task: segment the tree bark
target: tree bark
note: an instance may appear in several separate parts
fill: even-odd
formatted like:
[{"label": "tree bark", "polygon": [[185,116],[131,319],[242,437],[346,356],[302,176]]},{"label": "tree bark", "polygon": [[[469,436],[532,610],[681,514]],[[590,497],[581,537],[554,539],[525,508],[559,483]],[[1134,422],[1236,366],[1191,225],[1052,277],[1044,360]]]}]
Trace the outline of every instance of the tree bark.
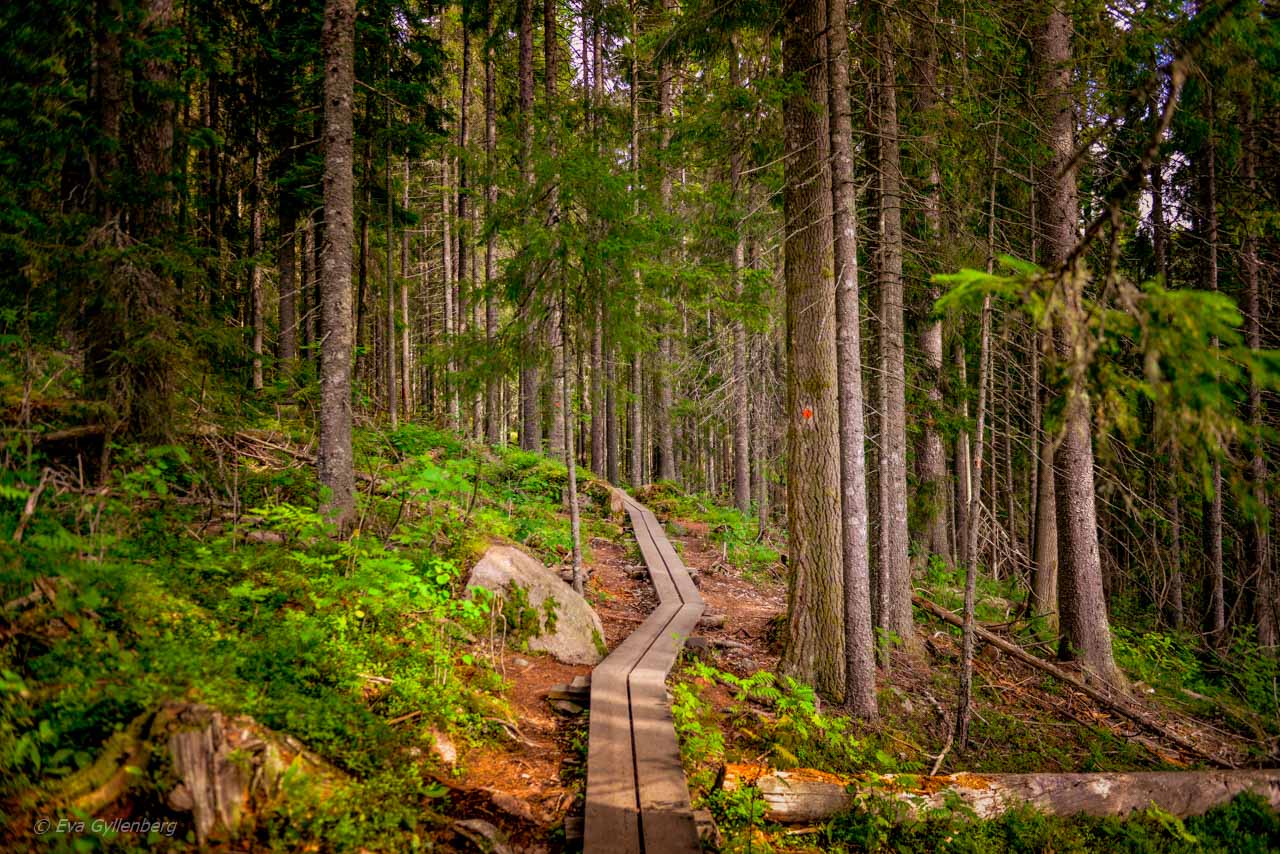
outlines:
[{"label": "tree bark", "polygon": [[809,684],[829,699],[842,700],[845,691],[844,654],[844,583],[841,558],[839,425],[831,212],[831,179],[828,167],[829,135],[826,48],[826,3],[822,0],[799,0],[786,8],[783,49],[784,69],[804,82],[802,87],[787,96],[784,106],[784,190],[787,357],[787,504],[790,532],[788,618],[788,638],[779,669]]},{"label": "tree bark", "polygon": [[1034,615],[1043,620],[1047,634],[1056,636],[1058,628],[1058,538],[1056,520],[1056,496],[1054,486],[1054,439],[1043,425],[1043,415],[1049,402],[1049,389],[1040,376],[1043,359],[1052,353],[1052,332],[1038,332],[1036,337],[1040,350],[1033,362],[1033,380],[1036,399],[1034,426],[1037,449],[1037,493],[1035,497],[1035,530],[1033,556],[1035,571],[1032,588],[1032,607]]},{"label": "tree bark", "polygon": [[[173,85],[174,65],[157,41],[174,23],[174,0],[142,0],[139,28],[126,43],[141,42],[143,57],[130,90],[135,120],[129,130],[123,130],[131,188],[122,221],[130,236],[148,250],[141,260],[119,266],[111,274],[114,304],[105,305],[97,329],[106,345],[106,364],[114,399],[129,433],[148,442],[167,442],[173,431],[175,289],[172,273],[156,257],[166,232],[172,227],[173,151],[175,128],[175,102],[168,89]],[[116,113],[109,119],[119,125],[126,102],[103,106]],[[126,97],[122,79],[116,79],[110,86],[121,86],[108,97]],[[115,206],[112,202],[109,213],[114,221]]]},{"label": "tree bark", "polygon": [[250,253],[252,257],[250,272],[250,295],[252,326],[252,388],[256,391],[262,390],[264,382],[263,361],[265,330],[265,319],[261,264],[258,257],[262,251],[263,225],[262,171],[261,152],[255,151],[253,165],[253,175],[251,191],[252,201],[250,232]]},{"label": "tree bark", "polygon": [[[496,145],[496,97],[495,58],[493,46],[494,27],[491,13],[488,21],[485,54],[485,147],[486,167],[485,182],[486,220],[495,216],[498,198],[496,175],[497,164]],[[497,279],[496,236],[491,229],[485,245],[485,335],[489,350],[493,352],[498,330],[498,304],[493,291]],[[491,372],[486,379],[486,440],[490,445],[505,444],[502,428],[501,395],[501,376]]]},{"label": "tree bark", "polygon": [[[750,428],[749,387],[746,353],[746,328],[741,316],[743,289],[742,275],[745,253],[742,213],[739,208],[742,198],[742,140],[737,138],[730,156],[730,179],[733,204],[735,239],[732,255],[732,271],[736,313],[732,323],[732,358],[731,373],[734,405],[733,422],[734,504],[743,515],[749,512],[751,499],[749,436]],[[730,87],[736,91],[741,85],[741,57],[735,40],[730,61]],[[742,127],[735,127],[735,135],[740,137]]]},{"label": "tree bark", "polygon": [[1062,633],[1058,656],[1065,660],[1078,660],[1095,678],[1118,685],[1121,678],[1113,659],[1099,552],[1090,409],[1082,375],[1084,340],[1088,333],[1082,292],[1084,280],[1082,271],[1064,267],[1074,247],[1078,217],[1071,85],[1072,21],[1063,7],[1053,6],[1036,34],[1041,100],[1049,117],[1049,161],[1037,173],[1043,176],[1039,187],[1043,245],[1047,268],[1056,269],[1062,306],[1055,332],[1056,355],[1066,362],[1072,376],[1064,416],[1063,434],[1054,458],[1057,525],[1059,541],[1059,601]]},{"label": "tree bark", "polygon": [[890,30],[891,6],[881,2],[877,44],[879,63],[877,118],[879,142],[880,263],[879,268],[879,408],[881,423],[878,488],[879,498],[879,537],[877,585],[879,627],[909,647],[915,644],[910,600],[911,582],[908,549],[904,332],[903,305],[901,207],[901,171],[898,122],[895,48]]},{"label": "tree bark", "polygon": [[835,314],[837,349],[837,399],[839,412],[840,506],[842,569],[844,587],[845,707],[860,718],[874,719],[878,713],[875,692],[875,647],[872,620],[862,376],[858,283],[856,192],[853,161],[852,122],[849,83],[848,25],[844,0],[828,2],[826,27],[831,149],[831,176],[835,277]]},{"label": "tree bark", "polygon": [[[401,234],[400,276],[401,350],[401,410],[406,421],[410,420],[413,414],[414,399],[412,378],[413,374],[411,339],[409,284],[409,267],[410,247],[409,230],[407,223]],[[410,173],[409,159],[406,153],[403,163],[403,173],[402,205],[407,214],[410,201],[409,189]]]},{"label": "tree bark", "polygon": [[348,527],[354,512],[354,463],[352,447],[351,374],[352,341],[351,330],[351,279],[353,228],[353,128],[355,0],[326,0],[321,46],[324,63],[324,163],[323,186],[325,221],[321,266],[321,321],[320,422],[317,464],[319,484],[329,493],[321,500],[325,514],[343,530]]},{"label": "tree bark", "polygon": [[443,160],[443,178],[441,190],[442,260],[443,341],[446,354],[444,384],[449,425],[456,430],[460,425],[459,399],[456,379],[457,367],[454,352],[456,326],[454,279],[455,275],[453,231],[452,226],[452,192],[450,159],[447,153]]},{"label": "tree bark", "polygon": [[[672,343],[665,321],[659,319],[657,364],[654,379],[656,387],[654,416],[658,442],[658,461],[655,479],[673,481],[677,479],[673,414],[673,396],[671,379]],[[660,60],[658,75],[659,105],[658,127],[659,131],[659,165],[660,177],[659,196],[661,210],[668,213],[671,209],[673,185],[671,172],[666,160],[672,136],[671,129],[673,93],[673,74],[672,59],[664,57]],[[675,0],[662,0],[664,9],[669,11],[675,8]]]},{"label": "tree bark", "polygon": [[[1248,397],[1248,415],[1252,436],[1253,449],[1248,468],[1248,479],[1255,505],[1248,523],[1246,576],[1257,577],[1255,603],[1258,644],[1273,653],[1280,640],[1280,600],[1270,554],[1270,530],[1268,526],[1267,464],[1264,449],[1265,438],[1262,432],[1264,411],[1260,388],[1256,376],[1251,375]],[[1244,313],[1246,346],[1256,352],[1262,348],[1258,239],[1254,223],[1246,221],[1242,255],[1245,283]],[[1257,178],[1257,135],[1252,101],[1245,110],[1242,149],[1242,170],[1249,198],[1258,200],[1260,189]]]},{"label": "tree bark", "polygon": [[572,396],[570,378],[572,372],[565,367],[570,347],[570,326],[565,315],[567,301],[562,290],[560,312],[562,319],[559,329],[561,337],[560,346],[565,357],[560,360],[557,381],[565,433],[565,461],[567,469],[567,485],[571,527],[571,560],[572,584],[575,591],[580,594],[584,594],[585,582],[581,550],[580,519],[576,469],[577,465],[573,437]]},{"label": "tree bark", "polygon": [[[533,116],[534,84],[533,55],[533,0],[519,0],[519,57],[518,61],[520,160],[523,183],[531,190],[535,181],[533,166]],[[539,402],[540,377],[535,312],[531,308],[526,311],[525,327],[522,332],[522,362],[520,370],[520,394],[521,418],[520,443],[523,450],[538,451],[542,445],[541,409]],[[532,292],[533,282],[531,271],[526,277],[526,298],[530,307],[537,303]]]},{"label": "tree bark", "polygon": [[[394,210],[392,178],[392,154],[390,140],[392,121],[390,99],[385,101],[387,139],[385,149],[384,178],[386,201],[385,241],[386,245],[384,282],[386,297],[385,334],[385,371],[386,381],[385,398],[391,428],[395,429],[398,424],[398,406],[400,393],[397,379],[398,369],[396,321],[397,289],[393,260],[394,236]],[[390,31],[388,27],[388,83],[390,74]]]},{"label": "tree bark", "polygon": [[[640,160],[639,123],[639,91],[637,11],[634,1],[630,9],[630,40],[632,49],[630,67],[629,96],[630,118],[629,163],[631,182],[633,216],[639,217]],[[633,488],[643,484],[643,433],[641,427],[641,401],[643,397],[643,382],[641,354],[637,351],[632,354],[631,367],[631,398],[628,404],[628,422],[630,445],[628,478]],[[637,269],[634,273],[638,292],[640,273]]]},{"label": "tree bark", "polygon": [[298,355],[298,295],[297,268],[296,213],[290,204],[282,204],[278,212],[279,226],[279,241],[277,257],[279,302],[279,327],[278,352],[280,362],[286,374],[290,374]]},{"label": "tree bark", "polygon": [[[918,336],[923,370],[918,382],[922,385],[927,403],[917,456],[919,498],[924,506],[922,542],[929,553],[951,557],[947,534],[947,487],[946,456],[938,421],[942,413],[942,393],[943,339],[941,319],[931,317],[933,306],[941,295],[940,287],[929,281],[925,314]],[[917,42],[922,48],[917,66],[915,112],[926,123],[931,123],[937,97],[938,51],[936,30],[937,5],[935,1],[925,14],[913,24]],[[936,258],[941,244],[941,177],[938,159],[938,142],[936,132],[929,130],[919,142],[927,164],[927,175],[922,200],[928,253]]]},{"label": "tree bark", "polygon": [[[993,819],[1012,809],[1027,806],[1045,814],[1065,817],[1079,815],[1126,817],[1154,806],[1178,818],[1195,817],[1248,791],[1258,794],[1275,809],[1280,809],[1280,770],[1246,770],[1242,771],[1195,771],[1013,774],[972,774],[963,772],[942,776],[884,775],[874,787],[866,787],[874,795],[898,799],[904,807],[903,817],[921,818],[931,811],[951,810],[956,799],[981,819]],[[788,824],[821,822],[855,805],[855,790],[860,781],[809,769],[774,770],[750,765],[728,765],[721,781],[726,792],[753,785],[759,793],[766,821]]]},{"label": "tree bark", "polygon": [[[1208,448],[1211,459],[1211,481],[1210,494],[1204,502],[1203,547],[1206,564],[1206,574],[1209,584],[1209,599],[1205,625],[1212,645],[1221,646],[1226,640],[1225,586],[1223,556],[1223,515],[1222,492],[1223,488],[1222,467],[1219,447]],[[1214,136],[1214,107],[1211,89],[1209,103],[1209,131],[1202,173],[1203,185],[1203,221],[1205,232],[1207,288],[1215,293],[1219,288],[1219,269],[1218,254],[1219,232],[1217,208],[1216,147]],[[1215,337],[1212,343],[1215,349],[1218,343]]]},{"label": "tree bark", "polygon": [[[559,36],[556,12],[556,0],[543,0],[545,114],[547,118],[547,150],[554,158],[555,146],[555,111],[557,107],[558,71],[558,44]],[[563,300],[553,300],[549,313],[548,342],[551,349],[553,384],[557,384],[561,375],[566,371],[563,326]],[[553,402],[549,441],[551,454],[566,463],[572,451],[567,444],[569,433],[566,423],[568,415],[557,391],[553,390],[550,396]],[[553,184],[548,196],[548,224],[554,224],[558,216],[557,192]]]}]

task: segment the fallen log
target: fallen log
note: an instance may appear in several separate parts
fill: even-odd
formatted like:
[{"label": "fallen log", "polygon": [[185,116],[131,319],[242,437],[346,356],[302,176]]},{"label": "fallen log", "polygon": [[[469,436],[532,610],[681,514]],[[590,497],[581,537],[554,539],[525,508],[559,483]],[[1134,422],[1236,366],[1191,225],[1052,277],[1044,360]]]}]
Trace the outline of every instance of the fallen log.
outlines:
[{"label": "fallen log", "polygon": [[821,821],[854,806],[856,794],[864,793],[896,801],[903,806],[903,818],[945,807],[949,799],[957,797],[981,819],[997,817],[1009,809],[1027,805],[1052,815],[1126,816],[1153,806],[1180,818],[1201,814],[1245,792],[1257,793],[1275,809],[1280,811],[1280,769],[1183,772],[1124,772],[1017,774],[885,775],[875,779],[842,777],[811,769],[774,770],[755,765],[730,765],[723,768],[721,784],[727,792],[753,786],[765,804],[765,816],[768,821],[791,824]]},{"label": "fallen log", "polygon": [[[1088,684],[1064,670],[1027,652],[1016,644],[1006,640],[975,623],[975,633],[986,642],[1026,664],[1048,674],[1080,691],[1108,709],[1144,727],[1185,751],[1219,767],[1236,768],[1232,763],[1209,753],[1161,724],[1105,692]],[[916,595],[911,598],[914,604],[953,626],[964,629],[964,623],[961,617],[922,597]]]}]

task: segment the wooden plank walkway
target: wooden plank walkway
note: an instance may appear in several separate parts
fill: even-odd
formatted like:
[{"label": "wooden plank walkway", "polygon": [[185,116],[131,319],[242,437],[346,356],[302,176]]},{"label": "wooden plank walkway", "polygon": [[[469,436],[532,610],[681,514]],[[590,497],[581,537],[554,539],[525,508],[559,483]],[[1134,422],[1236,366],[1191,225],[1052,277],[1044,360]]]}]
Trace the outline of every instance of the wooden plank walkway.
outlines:
[{"label": "wooden plank walkway", "polygon": [[664,683],[686,638],[693,632],[704,608],[700,594],[653,512],[619,491],[660,603],[642,624],[596,667],[592,673],[584,839],[586,854],[693,854],[701,849]]}]

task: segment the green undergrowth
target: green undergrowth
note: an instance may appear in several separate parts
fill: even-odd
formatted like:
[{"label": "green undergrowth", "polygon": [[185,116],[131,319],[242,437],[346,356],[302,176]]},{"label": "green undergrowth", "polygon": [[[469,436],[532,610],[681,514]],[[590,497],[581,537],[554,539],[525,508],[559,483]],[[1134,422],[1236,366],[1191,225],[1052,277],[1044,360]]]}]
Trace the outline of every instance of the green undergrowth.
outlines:
[{"label": "green undergrowth", "polygon": [[[452,434],[416,425],[387,433],[367,430],[357,432],[357,469],[370,475],[359,482],[358,529],[344,540],[317,514],[313,468],[285,455],[265,463],[261,444],[237,457],[202,441],[145,450],[116,447],[104,489],[46,489],[19,545],[11,542],[23,505],[48,461],[34,454],[0,476],[0,597],[7,602],[27,596],[41,584],[56,597],[5,610],[0,648],[0,805],[6,822],[25,820],[35,803],[58,798],[68,780],[91,765],[111,736],[168,700],[199,701],[295,737],[337,770],[342,796],[294,799],[256,820],[255,838],[266,848],[293,849],[324,839],[325,850],[410,850],[425,844],[431,814],[448,811],[429,743],[432,728],[468,743],[499,737],[511,722],[502,679],[491,665],[492,638],[521,632],[495,631],[495,624],[520,615],[498,613],[487,596],[464,590],[465,570],[491,539],[515,541],[552,565],[568,556],[569,524],[560,511],[566,468],[537,454],[467,445]],[[128,797],[163,813],[163,796],[173,785],[161,767],[134,780]],[[599,512],[604,492],[584,473],[585,535],[617,533]],[[274,423],[251,433],[281,446],[309,438],[295,426]],[[91,848],[104,841],[89,834],[76,843]]]},{"label": "green undergrowth", "polygon": [[[672,713],[695,806],[710,808],[726,841],[725,851],[748,850],[759,831],[764,825],[764,806],[752,786],[730,791],[716,785],[719,771],[725,763],[767,764],[775,768],[815,768],[847,774],[920,771],[919,763],[905,761],[895,754],[885,730],[863,730],[848,716],[826,710],[811,687],[763,670],[742,678],[692,659],[678,670],[672,684]],[[718,710],[706,696],[716,684],[728,692],[729,703]]]},{"label": "green undergrowth", "polygon": [[716,503],[716,499],[705,494],[685,493],[674,483],[663,481],[644,488],[641,498],[665,522],[672,520],[689,521],[705,524],[708,530],[707,539],[720,549],[725,560],[739,569],[748,580],[779,578],[782,567],[781,551],[770,530],[761,536],[757,519],[734,508]]},{"label": "green undergrowth", "polygon": [[[1003,623],[1021,615],[1026,597],[1025,587],[1014,577],[1006,576],[1000,579],[994,579],[984,567],[976,576],[975,595],[975,614],[978,621],[984,623]],[[962,611],[964,602],[965,570],[963,566],[953,565],[938,555],[931,555],[919,584],[927,590],[927,594],[932,601],[954,612]]]},{"label": "green undergrowth", "polygon": [[995,819],[977,820],[964,805],[953,804],[916,819],[902,820],[888,803],[870,797],[865,804],[827,823],[822,830],[807,837],[813,849],[840,854],[847,852],[955,852],[959,854],[1011,854],[1027,852],[1051,852],[1065,854],[1107,851],[1128,854],[1213,854],[1226,851],[1259,854],[1280,850],[1280,818],[1259,795],[1246,794],[1205,814],[1181,820],[1153,806],[1128,818],[1056,817],[1026,807],[1010,811]]},{"label": "green undergrowth", "polygon": [[[1156,626],[1153,619],[1140,615],[1113,626],[1113,649],[1117,663],[1135,683],[1138,690],[1155,696],[1158,700],[1201,717],[1223,720],[1233,729],[1258,743],[1266,743],[1280,733],[1280,659],[1260,649],[1252,633],[1237,634],[1221,651],[1206,647],[1200,638],[1189,631],[1179,631]],[[1266,752],[1258,750],[1259,758],[1267,758]]]},{"label": "green undergrowth", "polygon": [[[921,763],[904,760],[895,751],[905,736],[884,725],[863,729],[842,715],[824,712],[810,689],[764,671],[742,679],[698,662],[685,662],[673,684],[673,715],[695,806],[710,809],[723,836],[722,852],[774,852],[970,852],[974,854],[1012,854],[1016,852],[1112,852],[1202,854],[1221,851],[1268,852],[1280,850],[1280,818],[1260,796],[1246,794],[1204,815],[1181,820],[1154,807],[1127,818],[1055,817],[1024,807],[984,821],[958,799],[914,816],[885,794],[885,774],[907,775],[929,771]],[[850,809],[801,833],[767,821],[765,803],[756,789],[746,785],[729,791],[717,784],[724,763],[765,764],[775,768],[806,767],[858,777]],[[1018,753],[1017,721],[1009,717],[1000,722],[975,722],[975,739],[1003,739],[1001,751]],[[706,696],[716,683],[729,691],[728,707],[716,709]],[[1100,742],[1123,748],[1114,736],[1098,731]],[[1099,770],[1113,763],[1102,762],[1077,770]]]}]

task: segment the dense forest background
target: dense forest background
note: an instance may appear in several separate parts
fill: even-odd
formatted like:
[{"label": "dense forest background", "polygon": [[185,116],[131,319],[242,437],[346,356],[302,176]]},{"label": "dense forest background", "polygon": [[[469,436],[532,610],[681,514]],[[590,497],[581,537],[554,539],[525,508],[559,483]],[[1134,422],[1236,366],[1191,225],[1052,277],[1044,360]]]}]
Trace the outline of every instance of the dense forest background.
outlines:
[{"label": "dense forest background", "polygon": [[[1193,666],[1220,679],[1274,731],[1280,608],[1272,511],[1277,501],[1280,40],[1275,5],[1256,2],[838,2],[297,0],[51,0],[0,5],[0,278],[0,498],[6,503],[5,600],[97,553],[133,567],[187,546],[157,545],[163,506],[194,514],[291,502],[295,537],[326,535],[328,568],[395,559],[396,550],[423,547],[460,566],[476,500],[503,503],[463,463],[401,484],[419,496],[457,487],[462,501],[427,541],[398,542],[415,515],[382,493],[383,469],[421,452],[419,426],[441,447],[544,454],[568,466],[557,481],[573,523],[548,553],[567,562],[579,592],[589,586],[579,497],[601,484],[663,487],[735,509],[741,549],[776,547],[788,594],[778,670],[858,719],[875,720],[894,676],[924,652],[912,599],[946,576],[966,624],[952,725],[961,749],[969,739],[975,621],[993,584],[1017,589],[1022,637],[1112,692],[1155,679],[1131,668],[1135,648],[1173,671]],[[81,751],[166,691],[198,681],[194,661],[148,672],[146,695],[79,693],[58,711],[34,688],[47,647],[12,628],[0,635],[6,690],[0,749],[9,794],[39,781],[62,743]],[[227,694],[221,700],[285,728],[286,708]],[[287,435],[291,470],[266,475],[254,465]],[[106,608],[83,578],[74,608]],[[98,638],[58,666],[80,668]],[[127,610],[126,584],[105,582]],[[253,585],[237,594],[258,614]]]}]

